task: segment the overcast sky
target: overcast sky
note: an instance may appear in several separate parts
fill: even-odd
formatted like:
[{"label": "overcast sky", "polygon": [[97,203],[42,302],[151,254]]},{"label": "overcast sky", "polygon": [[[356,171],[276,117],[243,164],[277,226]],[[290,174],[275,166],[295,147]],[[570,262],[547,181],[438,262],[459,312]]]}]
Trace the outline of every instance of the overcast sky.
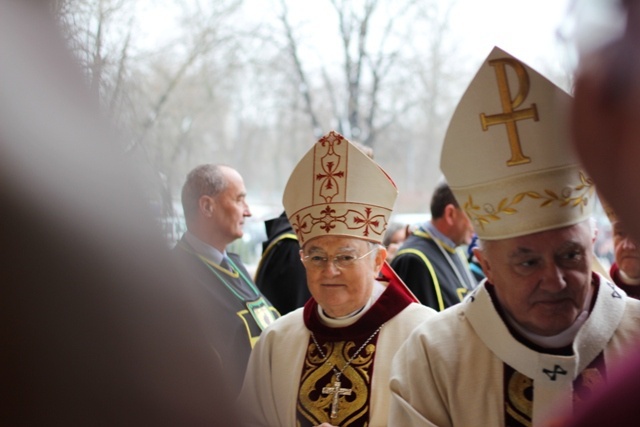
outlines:
[{"label": "overcast sky", "polygon": [[[498,46],[542,72],[549,70],[555,74],[567,74],[567,68],[571,66],[557,34],[559,26],[565,21],[571,0],[440,0],[438,4],[442,7],[446,1],[451,1],[455,3],[450,23],[452,34],[458,42],[460,48],[469,52],[468,59],[478,65],[494,47]],[[321,50],[325,46],[334,46],[338,36],[336,30],[333,35],[331,30],[336,27],[335,14],[329,0],[315,0],[311,1],[288,1],[291,19],[303,28],[305,42],[314,45]],[[263,0],[246,0],[247,15],[253,15],[263,20],[276,16],[272,7],[274,3]],[[341,55],[335,60],[342,60]],[[586,0],[592,2],[601,0]]]},{"label": "overcast sky", "polygon": [[[551,78],[570,74],[577,60],[571,56],[559,33],[565,34],[573,44],[579,37],[583,41],[591,37],[601,37],[602,27],[616,21],[610,14],[617,0],[439,0],[439,6],[448,1],[455,3],[450,23],[452,32],[460,47],[469,51],[469,59],[479,64],[495,45],[500,47]],[[336,40],[337,34],[331,34],[335,26],[335,15],[329,0],[307,0],[303,1],[288,1],[290,16],[304,31],[306,43],[321,50]],[[169,0],[145,0],[138,3],[144,8],[146,19],[141,24],[141,30],[149,35],[149,41],[170,37],[172,15]],[[259,22],[271,21],[277,26],[278,2],[274,0],[245,0],[244,15],[248,21]],[[573,25],[577,20],[582,31],[576,32]],[[568,82],[555,80],[556,84],[563,86]]]}]

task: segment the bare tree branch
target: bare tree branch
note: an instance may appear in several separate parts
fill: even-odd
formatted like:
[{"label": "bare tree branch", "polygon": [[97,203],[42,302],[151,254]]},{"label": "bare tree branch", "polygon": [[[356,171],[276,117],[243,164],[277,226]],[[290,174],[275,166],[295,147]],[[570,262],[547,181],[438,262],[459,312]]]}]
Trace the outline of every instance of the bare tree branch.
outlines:
[{"label": "bare tree branch", "polygon": [[116,111],[115,107],[116,103],[120,96],[124,80],[124,76],[127,68],[128,51],[129,51],[132,35],[133,19],[130,19],[128,27],[127,35],[121,49],[118,62],[118,65],[115,83],[110,98],[108,109],[109,113],[114,116]]},{"label": "bare tree branch", "polygon": [[[213,10],[200,27],[191,44],[189,53],[177,69],[169,79],[164,89],[159,95],[156,101],[151,108],[142,127],[142,131],[135,144],[142,144],[145,140],[149,131],[160,118],[163,108],[186,74],[189,69],[202,57],[212,51],[215,46],[223,43],[229,39],[225,38],[218,38],[215,29],[215,21],[218,17],[218,11]],[[195,16],[201,16],[202,9],[199,3],[197,3]]]},{"label": "bare tree branch", "polygon": [[280,19],[284,27],[287,40],[289,53],[294,64],[299,81],[299,89],[304,100],[306,111],[309,116],[314,134],[314,136],[319,138],[322,133],[321,127],[318,119],[313,107],[312,97],[311,95],[310,86],[298,54],[298,50],[296,41],[293,35],[293,31],[288,18],[288,8],[285,0],[281,0],[282,14],[281,12]]}]

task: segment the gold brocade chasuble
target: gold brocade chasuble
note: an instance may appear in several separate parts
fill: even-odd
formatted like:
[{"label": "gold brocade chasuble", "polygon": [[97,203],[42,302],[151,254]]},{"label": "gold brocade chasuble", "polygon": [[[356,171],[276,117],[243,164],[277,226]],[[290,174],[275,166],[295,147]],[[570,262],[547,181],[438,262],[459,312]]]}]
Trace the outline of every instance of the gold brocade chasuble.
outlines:
[{"label": "gold brocade chasuble", "polygon": [[[500,307],[492,302],[496,300],[492,285],[485,282],[484,286],[486,292],[475,291],[472,297],[475,307],[484,304],[485,310],[469,310],[468,314],[477,331],[493,351],[503,356],[504,421],[506,427],[524,427],[543,424],[539,417],[553,417],[552,407],[569,404],[575,409],[597,389],[605,383],[606,369],[603,351],[608,334],[603,334],[597,338],[602,341],[594,345],[579,343],[584,333],[577,336],[572,345],[557,350],[541,349],[509,328],[509,334],[529,350],[533,361],[541,361],[537,366],[533,363],[523,363],[526,353],[513,349],[507,351],[508,346],[497,347],[495,339],[499,335],[497,322],[502,322],[502,328],[508,328]],[[603,301],[622,301],[622,297],[610,283],[594,279],[594,305],[599,297]],[[492,313],[487,307],[494,304],[496,316],[481,318],[478,313]],[[536,405],[545,402],[547,406],[543,411],[538,406],[536,418]],[[591,306],[591,319],[595,318],[596,314]],[[606,299],[604,295],[610,296],[610,300]],[[610,312],[614,307],[608,307]],[[604,292],[600,292],[601,285]]]},{"label": "gold brocade chasuble", "polygon": [[[533,380],[505,364],[504,369],[504,378],[505,402],[504,407],[505,413],[504,417],[506,427],[532,427],[533,409],[533,400],[535,385]],[[573,382],[573,394],[572,399],[574,408],[579,408],[597,389],[605,384],[606,371],[603,358],[601,353]],[[567,375],[558,370],[554,372],[549,372],[549,375]]]},{"label": "gold brocade chasuble", "polygon": [[[372,380],[374,376],[374,363],[380,332],[385,330],[380,327],[416,300],[385,263],[381,274],[394,278],[389,283],[386,290],[367,312],[353,324],[345,327],[333,328],[323,325],[319,318],[317,303],[312,299],[305,305],[303,314],[305,325],[311,333],[307,346],[301,374],[296,410],[297,427],[316,426],[324,422],[343,427],[363,427],[369,425]],[[376,387],[386,387],[388,384],[377,384]]]},{"label": "gold brocade chasuble", "polygon": [[[334,365],[339,371],[343,368],[368,337],[364,336],[361,342],[350,341],[326,342],[318,341],[326,357],[322,356],[313,341],[309,342],[303,368],[297,409],[300,426],[315,426],[325,422],[329,422],[334,425],[347,426],[366,426],[368,422],[369,400],[374,357],[376,347],[374,342],[369,342],[347,367],[340,377],[339,390],[334,390],[336,374],[332,368]],[[335,418],[330,417],[336,393],[338,398]],[[378,341],[375,337],[372,341]]]}]

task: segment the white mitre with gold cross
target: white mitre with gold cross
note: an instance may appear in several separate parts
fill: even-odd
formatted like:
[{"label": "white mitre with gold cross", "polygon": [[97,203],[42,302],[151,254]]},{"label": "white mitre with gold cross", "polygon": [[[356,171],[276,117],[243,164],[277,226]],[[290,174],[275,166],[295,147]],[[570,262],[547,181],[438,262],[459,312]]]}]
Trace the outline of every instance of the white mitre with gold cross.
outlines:
[{"label": "white mitre with gold cross", "polygon": [[479,237],[486,240],[504,239],[572,225],[590,217],[596,197],[593,183],[581,169],[570,145],[566,113],[571,97],[536,71],[499,48],[494,48],[482,65],[459,102],[448,128],[441,155],[441,168],[459,204],[471,220]]},{"label": "white mitre with gold cross", "polygon": [[286,185],[283,197],[283,203],[286,213],[301,246],[313,238],[328,235],[353,237],[381,244],[398,192],[396,186],[386,172],[366,154],[337,132],[331,131],[316,142],[295,167]]}]

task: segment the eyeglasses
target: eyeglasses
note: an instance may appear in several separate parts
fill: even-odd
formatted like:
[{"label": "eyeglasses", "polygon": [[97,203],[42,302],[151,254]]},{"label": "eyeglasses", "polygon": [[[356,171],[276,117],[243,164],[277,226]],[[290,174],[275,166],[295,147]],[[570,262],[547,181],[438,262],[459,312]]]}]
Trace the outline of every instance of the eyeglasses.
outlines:
[{"label": "eyeglasses", "polygon": [[[339,254],[332,258],[331,261],[336,268],[341,269],[345,269],[354,265],[357,261],[362,259],[374,252],[376,248],[375,248],[361,256],[357,257],[349,254]],[[328,256],[312,255],[309,255],[302,257],[302,261],[306,264],[318,269],[323,269],[327,267],[329,260]]]}]

